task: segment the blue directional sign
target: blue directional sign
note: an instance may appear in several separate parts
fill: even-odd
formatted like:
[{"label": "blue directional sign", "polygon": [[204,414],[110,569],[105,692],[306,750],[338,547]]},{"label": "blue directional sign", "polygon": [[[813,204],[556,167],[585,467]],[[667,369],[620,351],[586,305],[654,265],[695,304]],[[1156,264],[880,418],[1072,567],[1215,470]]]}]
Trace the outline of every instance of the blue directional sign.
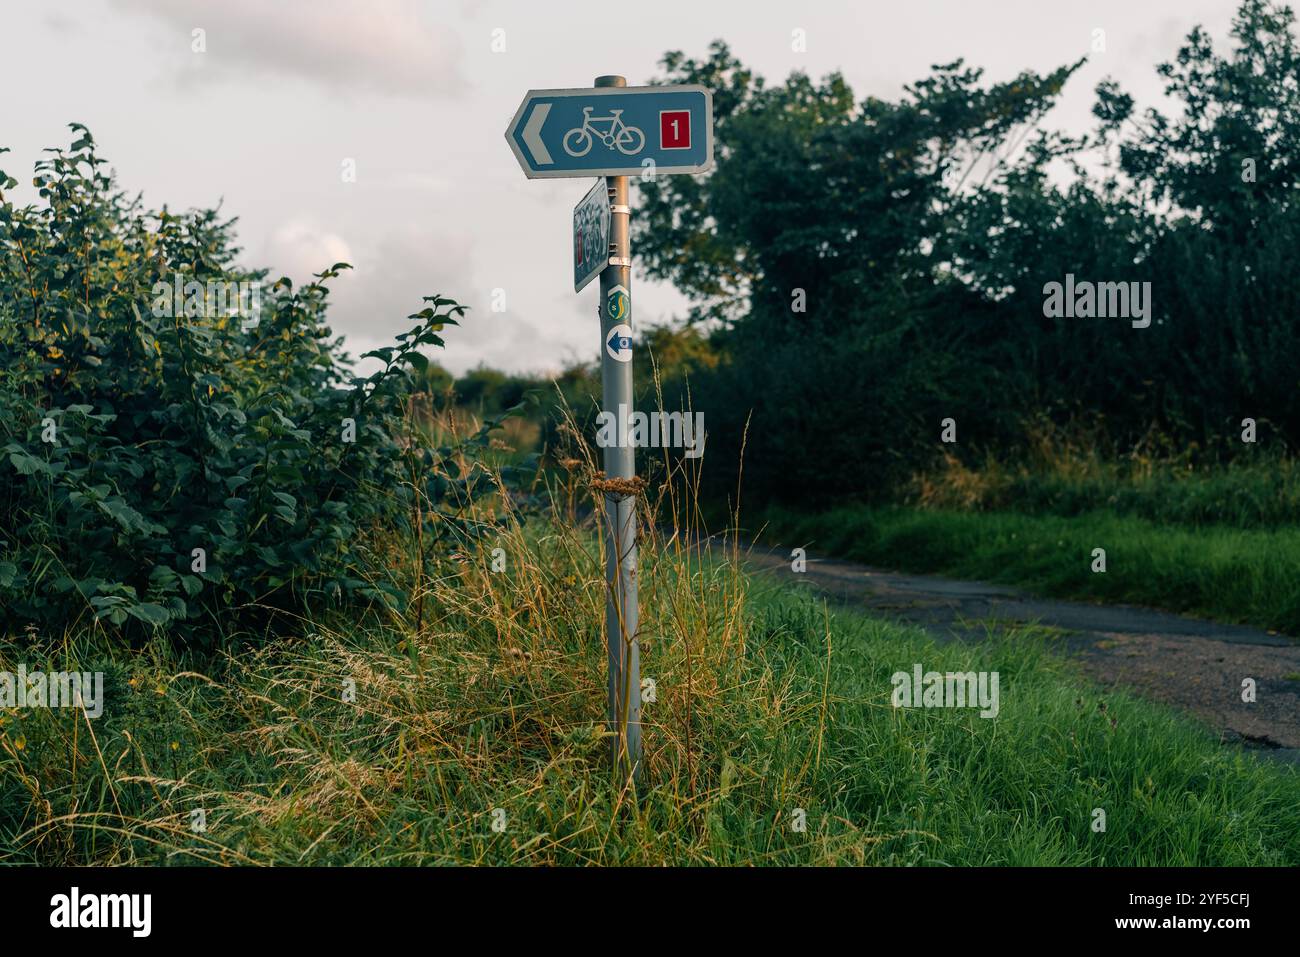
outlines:
[{"label": "blue directional sign", "polygon": [[528,91],[505,134],[527,178],[639,175],[651,159],[655,174],[698,173],[711,167],[713,159],[713,120],[711,91],[697,84],[653,87],[604,87]]}]

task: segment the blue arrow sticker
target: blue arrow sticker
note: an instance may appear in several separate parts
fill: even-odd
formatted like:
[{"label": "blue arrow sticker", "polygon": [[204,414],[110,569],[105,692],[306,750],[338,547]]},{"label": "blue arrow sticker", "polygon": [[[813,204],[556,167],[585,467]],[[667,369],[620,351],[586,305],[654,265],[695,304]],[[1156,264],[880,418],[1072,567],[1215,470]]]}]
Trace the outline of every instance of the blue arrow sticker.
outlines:
[{"label": "blue arrow sticker", "polygon": [[626,324],[618,324],[611,329],[606,341],[606,348],[610,357],[620,362],[629,362],[632,357],[632,331],[630,326]]}]

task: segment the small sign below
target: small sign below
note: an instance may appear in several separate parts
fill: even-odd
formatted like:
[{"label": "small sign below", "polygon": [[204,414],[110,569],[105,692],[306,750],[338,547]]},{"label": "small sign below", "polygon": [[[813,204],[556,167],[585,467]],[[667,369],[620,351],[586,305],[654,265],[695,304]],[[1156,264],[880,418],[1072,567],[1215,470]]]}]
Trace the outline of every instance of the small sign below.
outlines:
[{"label": "small sign below", "polygon": [[574,292],[580,291],[609,264],[609,247],[611,227],[611,213],[605,179],[600,179],[573,209]]}]

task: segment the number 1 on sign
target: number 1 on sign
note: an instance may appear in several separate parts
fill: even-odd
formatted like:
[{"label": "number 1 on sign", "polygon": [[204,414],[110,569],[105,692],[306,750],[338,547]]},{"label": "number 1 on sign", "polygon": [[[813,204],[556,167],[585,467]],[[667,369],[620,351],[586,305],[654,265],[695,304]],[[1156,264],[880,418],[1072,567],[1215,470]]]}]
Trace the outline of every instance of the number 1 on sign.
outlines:
[{"label": "number 1 on sign", "polygon": [[670,110],[660,112],[660,148],[666,150],[691,149],[690,110]]}]

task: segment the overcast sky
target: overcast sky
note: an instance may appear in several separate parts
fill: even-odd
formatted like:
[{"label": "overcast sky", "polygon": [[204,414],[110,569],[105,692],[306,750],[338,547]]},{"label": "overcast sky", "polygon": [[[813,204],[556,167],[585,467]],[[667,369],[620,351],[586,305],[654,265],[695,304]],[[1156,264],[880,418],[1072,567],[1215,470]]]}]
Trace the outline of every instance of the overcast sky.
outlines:
[{"label": "overcast sky", "polygon": [[[1112,75],[1145,106],[1158,101],[1161,87],[1153,65],[1172,56],[1181,38],[1198,22],[1223,43],[1236,0],[835,0],[660,0],[624,3],[442,0],[5,0],[0,7],[0,65],[2,166],[21,183],[15,202],[35,202],[29,172],[43,147],[69,144],[67,122],[86,123],[126,189],[175,208],[215,206],[238,218],[244,262],[301,280],[335,261],[351,261],[356,271],[337,280],[332,324],[358,353],[405,329],[422,296],[442,292],[472,308],[463,329],[452,330],[442,362],[457,373],[482,362],[514,371],[544,371],[599,355],[594,285],[573,294],[569,236],[572,209],[592,180],[526,180],[502,135],[526,89],[588,86],[600,74],[621,73],[635,86],[658,74],[657,60],[670,48],[701,58],[712,40],[722,37],[746,64],[775,83],[797,69],[816,77],[842,70],[856,95],[895,98],[932,65],[962,57],[1001,80],[1027,68],[1045,72],[1089,52],[1096,28],[1104,30],[1106,45],[1071,82],[1048,123],[1076,133],[1088,128],[1095,83]],[[665,321],[682,311],[683,299],[669,286],[648,283],[634,265],[635,323]],[[506,312],[491,312],[493,289],[504,290]],[[192,52],[194,29],[205,30],[206,53]],[[806,31],[806,53],[791,50],[795,29]],[[356,182],[342,181],[346,159],[355,160]]]}]

